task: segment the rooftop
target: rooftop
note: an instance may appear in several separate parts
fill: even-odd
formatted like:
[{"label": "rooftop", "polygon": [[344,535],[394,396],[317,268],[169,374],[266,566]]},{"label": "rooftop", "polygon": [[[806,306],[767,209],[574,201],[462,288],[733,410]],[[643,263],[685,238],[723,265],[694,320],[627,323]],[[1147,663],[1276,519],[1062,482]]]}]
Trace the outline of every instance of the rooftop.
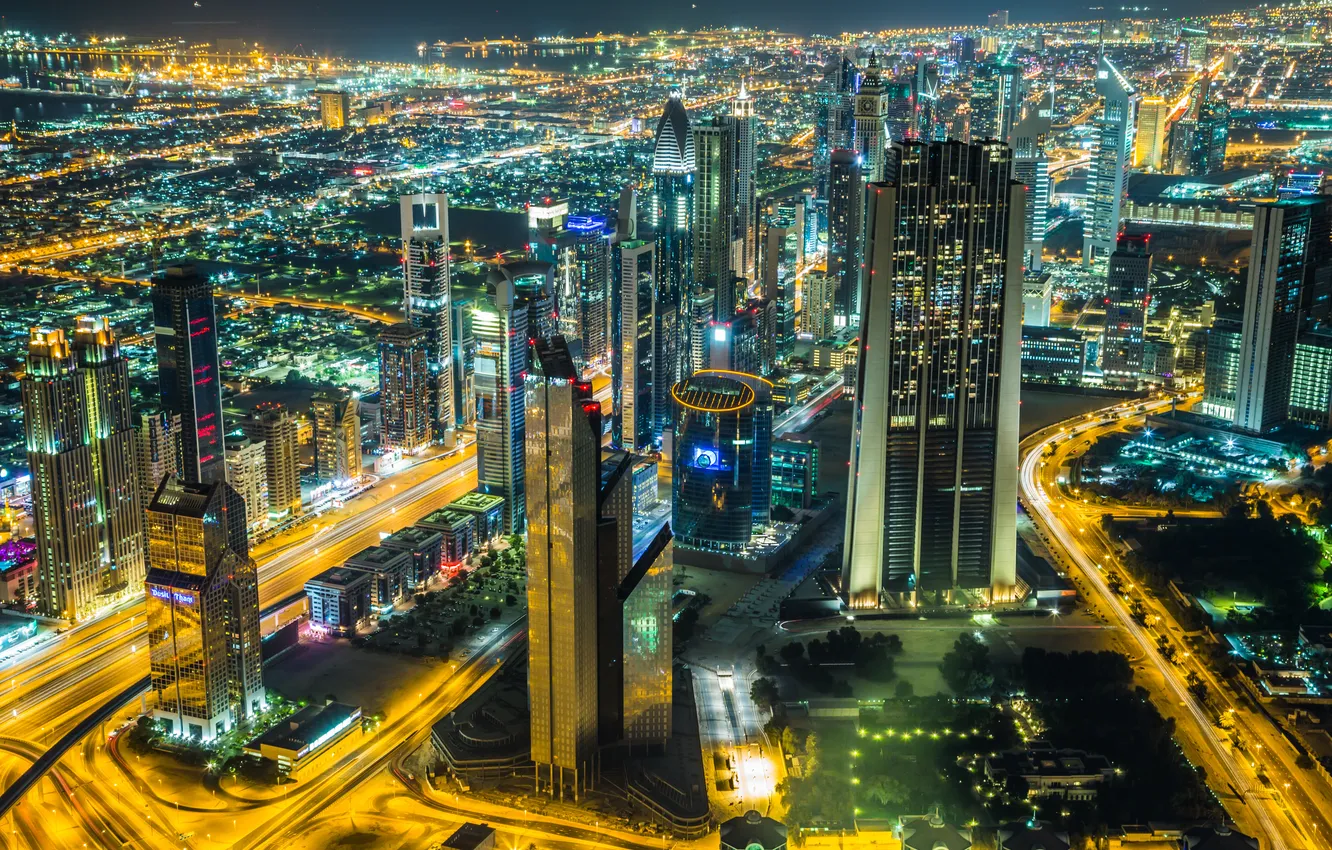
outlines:
[{"label": "rooftop", "polygon": [[246,744],[245,750],[257,752],[262,745],[295,753],[298,758],[317,748],[336,733],[361,717],[361,707],[335,702],[318,705],[309,705],[287,719]]}]

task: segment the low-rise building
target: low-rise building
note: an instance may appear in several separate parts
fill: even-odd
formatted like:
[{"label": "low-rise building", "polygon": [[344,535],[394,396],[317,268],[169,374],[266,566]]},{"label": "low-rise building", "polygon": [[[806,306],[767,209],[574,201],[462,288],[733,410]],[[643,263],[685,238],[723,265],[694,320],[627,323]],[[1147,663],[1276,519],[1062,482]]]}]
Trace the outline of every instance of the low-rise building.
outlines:
[{"label": "low-rise building", "polygon": [[306,582],[305,589],[309,603],[311,624],[342,636],[354,635],[359,625],[371,616],[371,599],[373,575],[367,571],[339,566],[328,569]]},{"label": "low-rise building", "polygon": [[1043,742],[1033,741],[1028,749],[1011,750],[985,760],[985,777],[996,785],[1005,785],[1011,777],[1020,777],[1026,781],[1028,799],[1055,797],[1073,801],[1084,801],[1094,799],[1100,786],[1114,776],[1114,769],[1106,757],[1071,749],[1056,749]]},{"label": "low-rise building", "polygon": [[496,829],[483,824],[465,822],[446,839],[441,846],[446,850],[494,850]]},{"label": "low-rise building", "polygon": [[431,577],[440,573],[443,563],[443,535],[438,531],[420,526],[414,526],[401,529],[381,540],[380,547],[408,553],[412,559],[411,577],[416,588],[422,588]]},{"label": "low-rise building", "polygon": [[279,780],[299,781],[317,775],[355,747],[361,731],[361,708],[331,701],[324,704],[307,706],[245,745],[244,751],[252,757],[275,762]]},{"label": "low-rise building", "polygon": [[1078,386],[1082,384],[1083,376],[1087,363],[1088,345],[1084,334],[1073,328],[1023,325],[1022,329],[1021,352],[1021,378],[1024,383],[1048,384],[1066,386]]},{"label": "low-rise building", "polygon": [[366,571],[372,575],[371,594],[372,609],[380,613],[388,611],[399,601],[406,598],[414,587],[412,557],[408,552],[377,546],[370,546],[345,561],[345,567]]},{"label": "low-rise building", "polygon": [[503,534],[504,497],[494,494],[488,494],[474,491],[468,493],[446,506],[448,508],[472,514],[476,517],[476,533],[480,541],[487,541]]},{"label": "low-rise building", "polygon": [[454,572],[474,553],[477,543],[477,515],[447,507],[432,513],[420,521],[417,527],[440,534],[442,543],[441,567],[448,578]]}]

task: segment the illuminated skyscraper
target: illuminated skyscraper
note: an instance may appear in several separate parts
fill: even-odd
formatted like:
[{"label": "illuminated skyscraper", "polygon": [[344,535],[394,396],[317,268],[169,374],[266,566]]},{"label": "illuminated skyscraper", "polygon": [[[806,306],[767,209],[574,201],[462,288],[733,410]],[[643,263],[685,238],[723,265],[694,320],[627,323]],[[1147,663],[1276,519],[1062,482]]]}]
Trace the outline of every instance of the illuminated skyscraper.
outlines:
[{"label": "illuminated skyscraper", "polygon": [[695,156],[693,136],[680,93],[671,92],[656,130],[652,170],[654,186],[651,220],[655,243],[655,261],[654,278],[657,291],[657,331],[654,342],[658,373],[666,379],[665,386],[656,388],[655,412],[662,418],[653,427],[659,433],[669,426],[671,412],[665,397],[670,385],[689,368],[687,301],[693,290],[693,217]]},{"label": "illuminated skyscraper", "polygon": [[853,607],[876,607],[887,593],[908,599],[921,592],[944,595],[963,588],[992,599],[1006,599],[1015,583],[1016,487],[1020,371],[1022,187],[1011,182],[1010,151],[1004,143],[910,143],[901,148],[897,183],[870,185],[865,249],[866,267],[851,448],[842,590]]},{"label": "illuminated skyscraper", "polygon": [[839,150],[832,153],[828,203],[828,244],[827,275],[835,283],[834,314],[836,327],[859,324],[859,292],[861,265],[861,226],[864,203],[864,183],[858,155],[851,150]]},{"label": "illuminated skyscraper", "polygon": [[151,669],[152,712],[155,718],[166,723],[170,734],[208,742],[267,705],[262,681],[257,569],[247,550],[244,501],[226,482],[188,484],[172,476],[164,481],[145,513],[152,566],[146,580],[148,646]]},{"label": "illuminated skyscraper", "polygon": [[803,278],[802,321],[802,330],[816,341],[832,337],[835,329],[834,310],[836,290],[836,281],[829,275],[811,273]]},{"label": "illuminated skyscraper", "polygon": [[715,117],[710,121],[699,122],[692,127],[695,162],[694,202],[692,223],[694,268],[693,273],[694,288],[690,297],[705,293],[713,295],[712,301],[716,314],[726,315],[734,309],[735,295],[719,298],[723,286],[730,292],[732,243],[735,231],[736,197],[735,138],[734,125],[729,119]]},{"label": "illuminated skyscraper", "polygon": [[604,363],[610,348],[611,336],[608,324],[612,280],[611,245],[616,231],[606,223],[605,215],[590,216],[570,216],[566,225],[571,238],[578,297],[576,307],[579,319],[580,342],[578,359],[580,363]]},{"label": "illuminated skyscraper", "polygon": [[427,331],[405,323],[397,323],[380,332],[379,347],[381,424],[381,449],[397,450],[405,454],[414,454],[430,443],[431,421],[429,402],[431,383],[428,362]]},{"label": "illuminated skyscraper", "polygon": [[817,108],[812,166],[815,180],[816,193],[820,199],[828,197],[828,168],[832,150],[851,149],[854,132],[854,115],[853,96],[858,83],[858,76],[854,65],[846,55],[839,55],[825,67],[823,77],[815,96]]},{"label": "illuminated skyscraper", "polygon": [[[491,276],[492,302],[475,308],[473,315],[473,333],[476,339],[475,372],[478,485],[483,492],[504,497],[504,534],[521,534],[526,526],[526,512],[524,463],[525,425],[524,377],[528,371],[529,327],[530,312],[514,278],[500,274]],[[548,338],[537,334],[536,339]]]},{"label": "illuminated skyscraper", "polygon": [[1107,256],[1114,248],[1120,226],[1121,206],[1126,193],[1128,175],[1132,160],[1137,114],[1138,95],[1134,86],[1105,55],[1101,55],[1097,68],[1096,91],[1103,101],[1101,112],[1094,122],[1095,139],[1088,185],[1087,207],[1082,258],[1084,266],[1091,264],[1095,258]]},{"label": "illuminated skyscraper", "polygon": [[735,149],[734,161],[733,248],[731,267],[733,275],[747,280],[754,279],[757,262],[757,199],[755,178],[756,166],[757,122],[753,97],[747,93],[743,81],[739,93],[732,101],[731,125],[733,129]]},{"label": "illuminated skyscraper", "polygon": [[591,384],[580,379],[562,337],[536,341],[533,364],[524,381],[526,396],[526,476],[528,623],[528,659],[531,749],[538,784],[554,796],[580,798],[592,782],[598,741],[597,538],[600,469],[601,407],[592,397]]},{"label": "illuminated skyscraper", "polygon": [[79,318],[72,349],[61,330],[33,328],[30,332],[26,370],[22,383],[24,425],[38,553],[38,611],[46,616],[67,620],[86,619],[102,607],[141,592],[144,572],[141,505],[136,470],[127,364],[105,319]]},{"label": "illuminated skyscraper", "polygon": [[271,519],[280,520],[302,514],[302,495],[300,479],[299,453],[296,420],[286,407],[276,402],[264,402],[254,407],[248,417],[240,421],[239,425],[244,434],[256,443],[264,443],[269,511]]},{"label": "illuminated skyscraper", "polygon": [[218,333],[214,299],[210,284],[196,274],[192,266],[173,266],[153,282],[152,293],[159,388],[163,408],[168,414],[180,416],[181,426],[181,474],[184,481],[193,483],[225,480],[224,433],[218,354]]},{"label": "illuminated skyscraper", "polygon": [[612,369],[614,407],[613,440],[616,445],[632,451],[650,451],[660,438],[660,431],[654,427],[656,422],[654,389],[658,381],[658,367],[663,365],[655,356],[655,341],[659,323],[656,298],[657,292],[653,275],[655,246],[653,242],[634,240],[618,244],[617,286],[619,290],[619,341]]},{"label": "illuminated skyscraper", "polygon": [[970,136],[973,141],[995,139],[1009,141],[1013,128],[1019,117],[1023,101],[1022,76],[1018,66],[1002,62],[985,62],[977,67],[972,83],[970,102]]},{"label": "illuminated skyscraper", "polygon": [[945,126],[939,114],[939,73],[937,63],[929,57],[923,57],[917,60],[911,93],[914,122],[913,138],[928,141],[935,140],[944,132]]},{"label": "illuminated skyscraper", "polygon": [[318,90],[314,92],[319,104],[321,126],[327,130],[335,130],[344,128],[350,116],[351,107],[349,94],[343,91],[329,90]]},{"label": "illuminated skyscraper", "polygon": [[346,389],[316,391],[312,398],[311,409],[314,435],[316,476],[321,484],[331,483],[340,484],[359,480],[362,473],[362,460],[359,403],[358,398]]},{"label": "illuminated skyscraper", "polygon": [[1152,258],[1149,248],[1149,237],[1145,235],[1132,236],[1120,234],[1115,251],[1110,255],[1107,273],[1104,332],[1101,350],[1101,365],[1107,385],[1137,389],[1142,375],[1147,310],[1150,303],[1150,285]]},{"label": "illuminated skyscraper", "polygon": [[1173,104],[1167,103],[1164,98],[1155,96],[1142,98],[1139,109],[1139,118],[1133,162],[1135,167],[1159,171],[1165,170],[1166,163],[1165,152],[1168,133],[1168,119],[1173,110]]},{"label": "illuminated skyscraper", "polygon": [[432,434],[437,439],[450,440],[459,418],[454,399],[454,379],[447,196],[441,193],[408,195],[400,198],[400,216],[404,277],[404,310],[408,323],[426,332],[427,360],[430,383],[429,398]]},{"label": "illuminated skyscraper", "polygon": [[1054,93],[1052,89],[1034,105],[1029,106],[1022,118],[1014,127],[1011,146],[1013,150],[1013,177],[1025,186],[1023,267],[1028,271],[1039,272],[1042,267],[1043,241],[1047,225],[1050,195],[1049,160],[1046,151],[1046,141],[1051,130],[1054,105]]},{"label": "illuminated skyscraper", "polygon": [[139,482],[140,505],[146,506],[151,500],[162,480],[169,474],[180,475],[180,414],[169,414],[156,405],[146,410],[140,410],[137,416],[138,422],[135,432],[136,450],[136,472]]},{"label": "illuminated skyscraper", "polygon": [[859,156],[862,170],[866,181],[877,181],[885,179],[886,146],[889,142],[886,123],[888,99],[881,76],[881,71],[877,53],[871,52],[860,88],[855,97],[854,125],[855,133],[853,147]]},{"label": "illuminated skyscraper", "polygon": [[225,440],[227,475],[228,482],[241,498],[245,506],[245,519],[248,532],[253,535],[266,528],[269,517],[267,466],[264,441],[256,442],[243,435],[228,435]]},{"label": "illuminated skyscraper", "polygon": [[1189,117],[1196,116],[1194,130],[1190,141],[1188,173],[1195,176],[1201,176],[1223,170],[1228,143],[1230,112],[1229,105],[1223,97],[1212,94],[1211,89],[1213,81],[1210,76],[1205,76],[1195,84],[1193,96],[1194,102],[1190,108]]}]

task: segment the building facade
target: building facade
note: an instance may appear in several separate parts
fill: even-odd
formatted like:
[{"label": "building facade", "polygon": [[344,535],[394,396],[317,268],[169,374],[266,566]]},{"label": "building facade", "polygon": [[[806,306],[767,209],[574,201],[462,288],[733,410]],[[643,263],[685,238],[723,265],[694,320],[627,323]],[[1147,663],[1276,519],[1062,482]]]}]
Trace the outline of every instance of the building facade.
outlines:
[{"label": "building facade", "polygon": [[1150,287],[1152,262],[1148,236],[1119,234],[1115,251],[1111,253],[1108,264],[1105,303],[1106,315],[1102,345],[1100,351],[1101,367],[1106,385],[1137,388],[1144,372],[1144,350],[1147,316],[1151,301]]},{"label": "building facade", "polygon": [[320,390],[312,396],[311,405],[315,446],[315,476],[321,484],[341,485],[358,481],[362,473],[361,428],[358,398],[347,389]]},{"label": "building facade", "polygon": [[172,266],[153,282],[152,295],[159,388],[162,407],[170,415],[180,417],[181,473],[184,480],[191,483],[220,481],[225,479],[224,433],[219,367],[217,318],[211,284],[197,275],[192,266]]},{"label": "building facade", "polygon": [[400,215],[404,292],[404,314],[409,324],[425,332],[429,378],[429,401],[433,437],[450,440],[459,418],[454,399],[454,358],[452,334],[452,307],[447,196],[440,193],[406,195],[400,198]]},{"label": "building facade", "polygon": [[276,402],[264,402],[254,407],[248,417],[239,423],[242,431],[257,444],[261,444],[265,452],[269,516],[272,521],[282,521],[299,515],[303,512],[300,474],[297,423],[290,410]]},{"label": "building facade", "polygon": [[1121,206],[1126,196],[1127,180],[1134,148],[1138,95],[1135,87],[1103,53],[1098,62],[1095,87],[1103,102],[1101,113],[1094,121],[1095,140],[1088,183],[1086,225],[1082,257],[1085,266],[1113,251],[1120,226]]},{"label": "building facade", "polygon": [[427,446],[431,440],[430,387],[427,335],[426,331],[406,323],[397,323],[382,331],[379,337],[381,447],[385,450],[396,450],[405,455],[415,454]]},{"label": "building facade", "polygon": [[525,408],[523,381],[528,369],[529,334],[536,331],[528,325],[530,313],[514,282],[505,276],[493,281],[493,302],[473,312],[473,332],[477,342],[475,361],[475,387],[478,409],[476,422],[478,483],[482,492],[503,497],[503,530],[505,534],[520,534],[525,528],[524,468]]}]

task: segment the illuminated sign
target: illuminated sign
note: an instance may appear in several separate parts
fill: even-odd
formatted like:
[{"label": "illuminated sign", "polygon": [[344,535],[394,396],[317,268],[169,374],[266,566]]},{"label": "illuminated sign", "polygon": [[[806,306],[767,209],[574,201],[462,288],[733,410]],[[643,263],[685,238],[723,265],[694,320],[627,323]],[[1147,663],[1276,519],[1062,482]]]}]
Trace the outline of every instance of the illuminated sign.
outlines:
[{"label": "illuminated sign", "polygon": [[696,446],[693,450],[692,465],[696,467],[706,469],[719,467],[720,459],[720,454],[718,450],[710,447]]},{"label": "illuminated sign", "polygon": [[177,604],[191,606],[195,604],[195,597],[191,594],[172,590],[157,586],[149,586],[149,593],[156,598],[169,602],[173,601]]}]

